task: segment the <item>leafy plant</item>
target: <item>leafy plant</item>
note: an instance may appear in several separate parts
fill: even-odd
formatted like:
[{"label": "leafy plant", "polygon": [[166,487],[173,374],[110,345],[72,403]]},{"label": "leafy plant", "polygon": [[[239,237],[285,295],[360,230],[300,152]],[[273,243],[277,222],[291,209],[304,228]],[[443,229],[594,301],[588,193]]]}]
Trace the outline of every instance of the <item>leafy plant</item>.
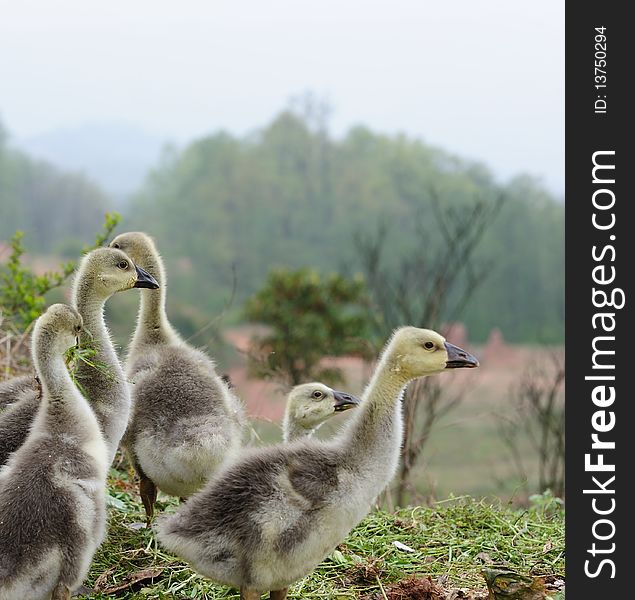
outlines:
[{"label": "leafy plant", "polygon": [[246,315],[250,321],[264,324],[270,327],[269,333],[257,339],[250,357],[252,366],[260,375],[275,377],[293,386],[316,377],[333,382],[342,378],[339,368],[325,366],[320,362],[324,356],[339,356],[347,354],[367,354],[367,345],[364,341],[369,329],[369,321],[365,286],[362,278],[348,279],[338,274],[322,275],[310,269],[289,270],[277,269],[270,272],[263,288],[246,303]]},{"label": "leafy plant", "polygon": [[[11,321],[16,331],[24,331],[42,312],[46,304],[45,296],[49,291],[62,285],[74,271],[76,264],[75,260],[62,263],[59,271],[46,273],[39,275],[33,272],[32,268],[24,264],[23,257],[25,251],[22,241],[23,231],[16,231],[10,242],[11,253],[6,264],[0,267],[0,305],[3,317]],[[106,213],[102,230],[96,235],[94,244],[83,248],[82,253],[85,253],[104,244],[118,224],[121,218],[117,212]]]},{"label": "leafy plant", "polygon": [[536,510],[539,510],[546,514],[555,512],[562,509],[564,502],[562,499],[554,495],[550,489],[547,489],[541,493],[533,494],[529,496],[529,505]]},{"label": "leafy plant", "polygon": [[89,397],[85,389],[82,384],[81,370],[78,368],[81,363],[85,364],[92,369],[95,369],[101,372],[109,379],[114,379],[109,366],[102,362],[96,359],[98,352],[95,340],[89,335],[89,341],[79,345],[70,347],[66,352],[64,358],[72,380],[84,396]]}]

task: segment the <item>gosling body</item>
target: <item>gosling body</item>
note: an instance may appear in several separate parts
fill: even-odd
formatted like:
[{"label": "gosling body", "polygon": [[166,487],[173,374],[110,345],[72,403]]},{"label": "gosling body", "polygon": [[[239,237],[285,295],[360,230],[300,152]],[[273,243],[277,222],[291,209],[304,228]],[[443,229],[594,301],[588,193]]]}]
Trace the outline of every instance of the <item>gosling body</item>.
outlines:
[{"label": "gosling body", "polygon": [[[215,375],[214,364],[203,352],[182,344],[167,344],[145,349],[140,356],[130,361],[129,373],[134,401],[131,420],[124,442],[142,479],[149,480],[162,491],[171,495],[185,498],[201,488],[226,459],[231,458],[241,448],[242,416],[235,398],[224,383]],[[144,504],[149,505],[146,495]]]},{"label": "gosling body", "polygon": [[23,394],[31,395],[35,392],[39,390],[39,385],[34,375],[23,375],[0,382],[0,411],[18,402],[21,398]]}]

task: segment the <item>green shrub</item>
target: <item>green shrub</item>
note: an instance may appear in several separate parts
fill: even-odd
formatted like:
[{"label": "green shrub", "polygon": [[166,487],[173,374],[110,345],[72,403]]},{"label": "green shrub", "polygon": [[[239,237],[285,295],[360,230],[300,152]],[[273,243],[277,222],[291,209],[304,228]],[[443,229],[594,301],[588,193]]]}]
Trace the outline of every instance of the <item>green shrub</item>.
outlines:
[{"label": "green shrub", "polygon": [[[76,261],[70,261],[60,264],[60,271],[45,273],[39,276],[33,272],[32,268],[23,264],[24,248],[22,244],[23,232],[17,230],[10,241],[11,252],[8,261],[0,267],[0,313],[3,319],[10,321],[12,327],[17,331],[22,332],[41,314],[46,305],[45,297],[48,292],[64,283],[75,269]],[[96,236],[94,245],[83,248],[83,254],[102,245],[110,236],[120,221],[120,214],[114,213],[106,213],[103,228]]]}]

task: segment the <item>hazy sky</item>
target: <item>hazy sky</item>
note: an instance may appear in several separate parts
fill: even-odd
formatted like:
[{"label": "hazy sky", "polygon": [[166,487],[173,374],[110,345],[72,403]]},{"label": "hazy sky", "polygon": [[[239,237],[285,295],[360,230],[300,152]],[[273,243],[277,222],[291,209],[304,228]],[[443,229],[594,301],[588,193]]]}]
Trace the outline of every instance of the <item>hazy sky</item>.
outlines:
[{"label": "hazy sky", "polygon": [[222,128],[241,134],[260,127],[288,103],[288,98],[310,90],[329,99],[334,108],[333,127],[336,134],[359,122],[383,132],[403,131],[465,157],[483,160],[502,179],[522,171],[541,176],[552,192],[564,193],[564,1],[456,0],[452,1],[398,0],[374,2],[370,0],[233,0],[229,1],[91,0],[0,0],[0,117],[14,138],[23,139],[54,129],[96,121],[127,121],[162,137],[183,141]]}]

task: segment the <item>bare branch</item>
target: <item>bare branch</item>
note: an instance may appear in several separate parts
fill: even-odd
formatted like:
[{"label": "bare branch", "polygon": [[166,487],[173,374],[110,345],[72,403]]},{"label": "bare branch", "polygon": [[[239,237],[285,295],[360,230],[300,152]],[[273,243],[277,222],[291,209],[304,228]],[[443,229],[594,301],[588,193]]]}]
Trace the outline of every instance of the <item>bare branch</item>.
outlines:
[{"label": "bare branch", "polygon": [[500,428],[501,435],[514,461],[518,461],[520,454],[520,445],[523,438],[527,439],[534,448],[538,456],[538,464],[536,476],[540,492],[548,488],[556,495],[564,494],[564,414],[563,401],[564,365],[562,356],[555,352],[540,364],[536,363],[527,368],[513,393],[517,412],[516,418],[508,422],[506,426]]},{"label": "bare branch", "polygon": [[[483,266],[476,266],[474,255],[480,241],[501,207],[503,200],[502,193],[493,198],[474,197],[459,207],[443,208],[441,193],[434,187],[428,187],[420,202],[429,206],[432,210],[416,212],[413,216],[413,228],[417,243],[411,252],[396,265],[387,266],[384,261],[390,227],[384,222],[380,223],[374,235],[356,235],[355,240],[369,290],[382,319],[377,321],[384,336],[397,325],[409,324],[424,327],[439,327],[443,319],[460,314],[468,304],[474,292],[492,269],[491,261]],[[394,498],[398,505],[403,505],[408,494],[412,498],[419,495],[411,475],[422,456],[430,435],[438,421],[454,409],[462,400],[463,394],[447,395],[433,379],[411,384],[404,395],[404,440],[400,470]],[[431,223],[424,223],[419,214],[432,214]]]}]

